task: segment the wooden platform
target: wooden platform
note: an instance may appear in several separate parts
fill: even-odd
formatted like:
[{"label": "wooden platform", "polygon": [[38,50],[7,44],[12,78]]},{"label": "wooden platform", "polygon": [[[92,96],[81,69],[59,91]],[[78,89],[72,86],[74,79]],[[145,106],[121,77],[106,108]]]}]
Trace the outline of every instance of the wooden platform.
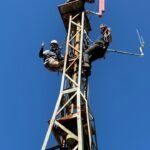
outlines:
[{"label": "wooden platform", "polygon": [[[84,3],[85,5],[84,1],[79,0],[75,0],[77,1],[74,1],[60,5],[58,7],[59,11],[65,27],[66,31],[68,31],[69,17],[70,15],[74,15],[80,13],[85,10],[84,7]],[[91,28],[88,17],[87,16],[86,14],[85,16],[85,28],[87,31],[91,31]]]}]

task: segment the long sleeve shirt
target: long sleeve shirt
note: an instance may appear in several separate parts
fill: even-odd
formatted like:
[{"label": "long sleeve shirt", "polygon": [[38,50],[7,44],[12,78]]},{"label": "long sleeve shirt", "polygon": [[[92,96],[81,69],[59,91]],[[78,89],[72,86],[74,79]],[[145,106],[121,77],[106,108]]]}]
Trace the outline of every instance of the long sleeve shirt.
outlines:
[{"label": "long sleeve shirt", "polygon": [[45,50],[44,51],[44,46],[42,46],[40,50],[39,55],[40,58],[44,58],[44,62],[47,58],[53,57],[52,58],[59,60],[62,60],[63,59],[63,55],[62,57],[61,53],[59,49],[53,50],[55,49]]}]

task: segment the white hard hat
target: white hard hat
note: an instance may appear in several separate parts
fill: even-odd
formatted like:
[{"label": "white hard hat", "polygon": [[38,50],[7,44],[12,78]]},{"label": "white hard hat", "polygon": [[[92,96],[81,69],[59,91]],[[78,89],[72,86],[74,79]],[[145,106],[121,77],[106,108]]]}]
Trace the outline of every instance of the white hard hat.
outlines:
[{"label": "white hard hat", "polygon": [[50,46],[52,44],[57,44],[58,46],[58,44],[57,40],[53,40],[50,42]]}]

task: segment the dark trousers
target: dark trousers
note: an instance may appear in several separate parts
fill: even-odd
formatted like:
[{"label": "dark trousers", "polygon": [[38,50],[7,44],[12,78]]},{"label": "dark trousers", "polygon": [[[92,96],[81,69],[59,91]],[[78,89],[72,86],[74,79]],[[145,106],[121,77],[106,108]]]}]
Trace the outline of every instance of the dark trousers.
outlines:
[{"label": "dark trousers", "polygon": [[104,56],[104,55],[106,52],[107,48],[106,47],[104,48],[102,44],[94,44],[94,45],[90,47],[86,50],[85,51],[83,54],[83,59],[84,63],[89,63],[89,64],[99,58],[105,57]]}]

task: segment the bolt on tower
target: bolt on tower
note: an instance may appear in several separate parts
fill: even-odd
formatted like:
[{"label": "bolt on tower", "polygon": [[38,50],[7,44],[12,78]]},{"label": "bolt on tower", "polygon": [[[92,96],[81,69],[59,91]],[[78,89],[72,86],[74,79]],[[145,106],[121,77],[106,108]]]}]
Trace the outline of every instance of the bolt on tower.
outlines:
[{"label": "bolt on tower", "polygon": [[[42,146],[42,150],[62,149],[71,150],[97,150],[98,148],[96,137],[96,132],[94,118],[88,104],[88,77],[83,73],[84,71],[82,65],[82,57],[83,51],[88,45],[87,34],[91,29],[89,21],[86,12],[84,8],[85,1],[81,0],[75,0],[77,1],[72,1],[68,3],[58,6],[65,28],[67,32],[67,36],[65,56],[63,71],[61,83],[60,92],[58,98],[52,117],[49,121],[49,126]],[[51,148],[48,147],[49,137],[52,132],[54,136],[58,145]],[[87,2],[94,2],[94,0],[87,0]]]}]

